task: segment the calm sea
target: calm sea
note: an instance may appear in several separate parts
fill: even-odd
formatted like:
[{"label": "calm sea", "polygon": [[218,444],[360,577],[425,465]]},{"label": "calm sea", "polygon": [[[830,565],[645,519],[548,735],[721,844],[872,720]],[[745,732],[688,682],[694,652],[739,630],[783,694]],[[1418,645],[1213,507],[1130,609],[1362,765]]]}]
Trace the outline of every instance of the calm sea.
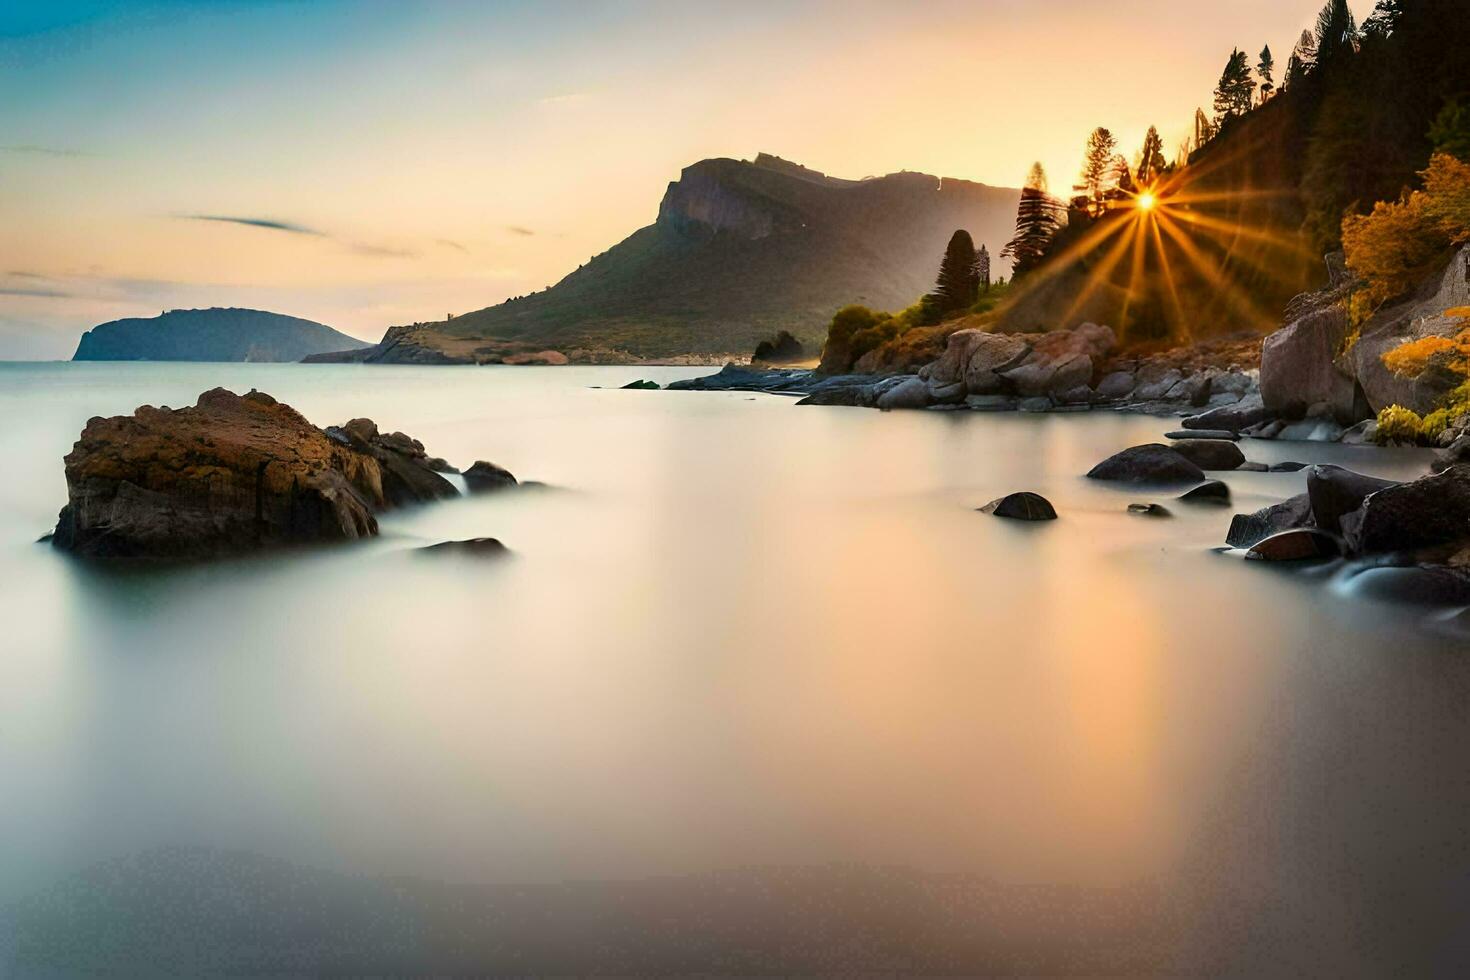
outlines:
[{"label": "calm sea", "polygon": [[[1037,416],[799,408],[777,396],[615,390],[639,376],[666,382],[700,368],[510,368],[64,363],[0,367],[0,975],[534,972],[1452,972],[1470,967],[1470,763],[1470,640],[1441,620],[1454,611],[1381,601],[1382,574],[1352,580],[1342,569],[1280,570],[1219,553],[1231,511],[1175,505],[1169,521],[1130,517],[1126,504],[1165,496],[1096,485],[1081,477],[1102,456],[1162,436],[1171,420],[1105,414]],[[486,458],[545,486],[389,514],[379,540],[330,550],[178,568],[118,569],[81,565],[37,543],[65,499],[62,459],[87,419],[150,403],[182,406],[212,386],[269,391],[323,426],[366,415],[462,466]],[[1403,478],[1425,471],[1423,453],[1247,442],[1252,459],[1326,461]],[[992,497],[1020,488],[1047,494],[1061,520],[1021,526],[974,512]],[[1239,511],[1301,491],[1303,474],[1230,474]],[[486,534],[506,542],[511,559],[476,563],[417,554],[423,544]]]}]

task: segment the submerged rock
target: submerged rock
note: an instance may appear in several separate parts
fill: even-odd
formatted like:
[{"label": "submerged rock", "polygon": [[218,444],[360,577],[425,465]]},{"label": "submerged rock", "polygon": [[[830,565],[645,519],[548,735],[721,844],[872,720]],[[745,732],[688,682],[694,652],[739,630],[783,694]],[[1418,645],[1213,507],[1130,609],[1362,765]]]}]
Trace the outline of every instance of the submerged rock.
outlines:
[{"label": "submerged rock", "polygon": [[1236,431],[1220,429],[1183,429],[1171,431],[1165,434],[1165,438],[1172,440],[1216,440],[1236,442],[1241,438]]},{"label": "submerged rock", "polygon": [[661,386],[656,382],[648,380],[638,379],[620,387],[624,390],[661,390]]},{"label": "submerged rock", "polygon": [[427,467],[421,446],[400,432],[384,438],[367,419],[325,432],[267,394],[254,391],[242,396],[218,387],[201,395],[194,407],[174,410],[144,406],[130,416],[91,419],[65,460],[68,497],[52,541],[54,547],[92,558],[194,558],[236,554],[296,543],[351,540],[377,534],[375,511],[394,505],[456,494],[454,487]]},{"label": "submerged rock", "polygon": [[1214,439],[1187,439],[1174,442],[1171,448],[1204,470],[1234,470],[1246,461],[1243,453],[1234,442]]},{"label": "submerged rock", "polygon": [[518,481],[508,470],[488,461],[478,460],[462,474],[468,488],[473,493],[489,492],[516,486]]},{"label": "submerged rock", "polygon": [[1147,444],[1128,448],[1099,463],[1086,474],[1089,478],[1108,481],[1143,483],[1173,483],[1194,482],[1204,479],[1204,473],[1199,466],[1172,448],[1161,444]]},{"label": "submerged rock", "polygon": [[1224,482],[1217,480],[1210,480],[1179,495],[1179,500],[1194,503],[1202,503],[1228,505],[1231,499],[1229,487]]},{"label": "submerged rock", "polygon": [[479,537],[470,539],[445,541],[418,549],[421,553],[453,555],[481,558],[503,556],[509,554],[509,549],[498,539],[491,537]]},{"label": "submerged rock", "polygon": [[1134,515],[1154,517],[1172,517],[1172,512],[1162,505],[1150,502],[1151,503],[1132,503],[1128,505],[1127,512]]},{"label": "submerged rock", "polygon": [[1317,560],[1339,557],[1342,553],[1341,544],[1336,536],[1315,528],[1303,527],[1277,532],[1255,543],[1247,553],[1246,558],[1255,560],[1282,561]]},{"label": "submerged rock", "polygon": [[1009,494],[990,502],[978,510],[995,516],[1030,521],[1054,520],[1058,517],[1052,504],[1045,498],[1033,492],[1023,491]]},{"label": "submerged rock", "polygon": [[1242,472],[1269,472],[1270,467],[1266,463],[1255,461],[1244,461],[1235,469]]},{"label": "submerged rock", "polygon": [[1227,545],[1238,548],[1249,548],[1265,538],[1282,531],[1311,526],[1313,522],[1310,499],[1307,494],[1303,493],[1280,503],[1263,508],[1251,514],[1236,514],[1233,518],[1226,537]]},{"label": "submerged rock", "polygon": [[925,380],[916,377],[910,377],[884,391],[877,397],[876,406],[880,409],[923,409],[934,401]]}]

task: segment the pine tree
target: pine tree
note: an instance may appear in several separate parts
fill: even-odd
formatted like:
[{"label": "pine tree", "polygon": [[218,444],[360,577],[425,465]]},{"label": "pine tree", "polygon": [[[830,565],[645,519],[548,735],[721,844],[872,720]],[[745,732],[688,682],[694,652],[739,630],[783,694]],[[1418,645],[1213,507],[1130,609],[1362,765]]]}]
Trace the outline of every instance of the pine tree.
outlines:
[{"label": "pine tree", "polygon": [[979,291],[988,293],[991,287],[991,262],[987,247],[983,243],[977,253],[975,265],[975,275]]},{"label": "pine tree", "polygon": [[1105,193],[1110,188],[1109,177],[1111,171],[1116,141],[1108,129],[1099,126],[1090,135],[1087,142],[1082,170],[1079,182],[1074,189],[1087,197],[1090,212],[1094,217],[1102,214]]},{"label": "pine tree", "polygon": [[1289,59],[1284,84],[1288,86],[1295,84],[1303,78],[1315,67],[1317,55],[1317,47],[1315,38],[1311,32],[1304,29]]},{"label": "pine tree", "polygon": [[1048,182],[1042,165],[1038,162],[1032,166],[1020,196],[1014,236],[999,254],[1012,259],[1012,281],[1041,263],[1053,238],[1064,222],[1065,208],[1048,192]]},{"label": "pine tree", "polygon": [[1315,38],[1317,63],[1327,63],[1355,50],[1358,38],[1356,23],[1346,0],[1328,0],[1318,15]]},{"label": "pine tree", "polygon": [[1214,109],[1218,119],[1222,120],[1248,112],[1252,105],[1255,85],[1245,53],[1234,48],[1214,93]]},{"label": "pine tree", "polygon": [[1151,125],[1146,133],[1136,172],[1137,185],[1145,189],[1156,181],[1167,166],[1163,153],[1163,144],[1156,127]]},{"label": "pine tree", "polygon": [[1273,78],[1274,64],[1274,59],[1268,45],[1262,48],[1256,70],[1261,79],[1260,89],[1261,93],[1261,102],[1264,103],[1270,96],[1275,87]]},{"label": "pine tree", "polygon": [[976,263],[977,258],[971,235],[962,229],[954,232],[946,248],[932,296],[935,307],[941,314],[966,309],[974,304],[977,297]]}]

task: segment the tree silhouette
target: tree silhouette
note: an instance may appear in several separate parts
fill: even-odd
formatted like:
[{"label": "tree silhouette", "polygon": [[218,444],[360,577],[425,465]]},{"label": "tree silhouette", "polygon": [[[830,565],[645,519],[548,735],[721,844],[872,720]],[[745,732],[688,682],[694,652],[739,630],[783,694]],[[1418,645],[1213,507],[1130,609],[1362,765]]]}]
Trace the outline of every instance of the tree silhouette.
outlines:
[{"label": "tree silhouette", "polygon": [[1314,34],[1304,29],[1289,59],[1284,84],[1289,85],[1295,84],[1307,75],[1315,67],[1317,56],[1317,46]]},{"label": "tree silhouette", "polygon": [[1318,14],[1316,29],[1316,59],[1318,63],[1328,63],[1356,49],[1358,34],[1355,20],[1346,0],[1329,0]]},{"label": "tree silhouette", "polygon": [[991,262],[988,250],[983,243],[977,252],[975,264],[975,276],[980,292],[989,292],[991,285]]},{"label": "tree silhouette", "polygon": [[1151,125],[1146,133],[1136,172],[1136,179],[1139,187],[1146,188],[1156,181],[1167,166],[1163,153],[1163,144],[1156,127]]},{"label": "tree silhouette", "polygon": [[1260,52],[1260,59],[1256,67],[1257,73],[1261,79],[1260,92],[1263,104],[1270,96],[1275,87],[1273,78],[1274,60],[1268,44]]},{"label": "tree silhouette", "polygon": [[1105,127],[1098,127],[1090,135],[1087,142],[1081,176],[1075,190],[1087,196],[1089,212],[1095,217],[1102,214],[1105,194],[1111,185],[1109,179],[1113,166],[1113,156],[1117,141]]},{"label": "tree silhouette", "polygon": [[965,309],[973,305],[977,299],[976,254],[971,235],[962,229],[954,232],[949,242],[942,260],[934,291],[930,294],[935,308],[941,313]]},{"label": "tree silhouette", "polygon": [[999,254],[1012,259],[1012,281],[1033,268],[1043,259],[1053,238],[1064,224],[1065,206],[1049,194],[1047,177],[1042,166],[1038,161],[1033,164],[1021,193],[1018,209],[1014,236]]},{"label": "tree silhouette", "polygon": [[1246,54],[1234,48],[1214,93],[1214,111],[1221,120],[1248,112],[1252,105],[1255,86]]}]

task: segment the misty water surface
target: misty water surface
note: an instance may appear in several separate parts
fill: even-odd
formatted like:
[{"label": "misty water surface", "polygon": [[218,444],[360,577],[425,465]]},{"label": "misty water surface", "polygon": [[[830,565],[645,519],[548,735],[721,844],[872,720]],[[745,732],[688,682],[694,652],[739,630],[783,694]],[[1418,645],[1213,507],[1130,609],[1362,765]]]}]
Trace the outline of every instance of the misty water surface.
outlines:
[{"label": "misty water surface", "polygon": [[[1468,644],[1439,608],[1385,604],[1333,566],[1287,572],[1219,553],[1231,510],[1174,505],[1172,521],[1128,516],[1128,502],[1169,498],[1083,480],[1097,459],[1171,429],[1171,420],[1109,414],[1038,416],[810,408],[762,395],[610,390],[641,376],[666,382],[696,369],[57,364],[0,366],[0,971],[48,977],[82,971],[702,970],[1447,970],[1466,964]],[[545,485],[391,514],[372,543],[172,569],[83,566],[36,543],[66,498],[61,459],[89,416],[188,403],[212,385],[267,390],[322,425],[366,415],[462,466],[482,457]],[[1246,442],[1251,458],[1330,460],[1388,476],[1423,473],[1423,453]],[[1062,516],[1050,525],[1011,524],[973,509],[1017,488],[1044,492]],[[1303,474],[1230,474],[1238,511],[1300,492]],[[478,563],[416,553],[425,544],[487,534],[505,541],[514,557]]]}]

